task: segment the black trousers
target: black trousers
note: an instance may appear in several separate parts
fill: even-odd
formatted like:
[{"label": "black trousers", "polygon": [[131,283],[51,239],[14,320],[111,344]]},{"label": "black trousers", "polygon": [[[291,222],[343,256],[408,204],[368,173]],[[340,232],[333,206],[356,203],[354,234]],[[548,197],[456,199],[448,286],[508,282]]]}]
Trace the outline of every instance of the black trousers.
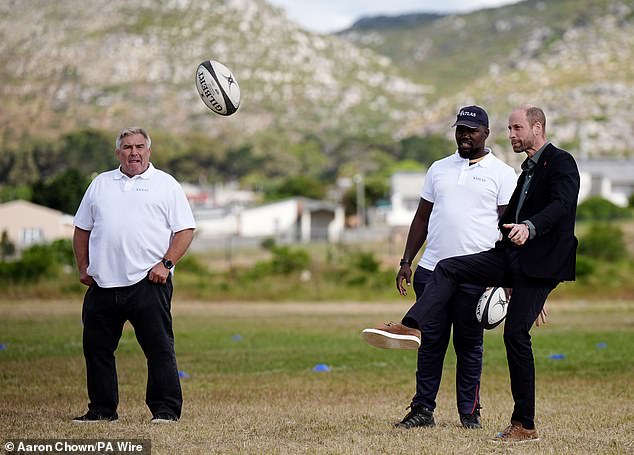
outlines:
[{"label": "black trousers", "polygon": [[125,321],[130,321],[134,328],[136,337],[147,359],[148,377],[146,392],[146,403],[154,417],[157,413],[166,413],[180,418],[182,405],[182,394],[174,350],[174,337],[172,329],[171,302],[173,288],[171,278],[164,284],[154,284],[146,278],[132,286],[113,288],[101,288],[96,284],[90,287],[85,295],[82,312],[83,328],[83,349],[86,362],[89,409],[103,416],[111,416],[115,414],[118,406],[118,383],[114,353],[120,340]]},{"label": "black trousers", "polygon": [[[426,322],[437,317],[454,295],[459,285],[463,283],[468,283],[485,286],[495,286],[512,287],[513,291],[504,326],[504,339],[510,376],[511,390],[514,401],[514,408],[511,419],[520,422],[526,428],[534,428],[535,401],[535,371],[530,332],[532,325],[542,309],[548,295],[558,283],[552,280],[535,279],[527,276],[521,270],[517,249],[511,246],[504,246],[480,253],[446,259],[439,262],[422,294],[403,319],[404,324],[411,327],[422,328]],[[426,335],[422,329],[423,343]]]},{"label": "black trousers", "polygon": [[[436,405],[436,398],[441,381],[443,365],[453,325],[453,344],[457,359],[456,372],[456,396],[458,412],[462,414],[472,414],[479,405],[479,394],[483,352],[483,329],[476,319],[475,310],[479,298],[485,287],[466,284],[459,286],[449,302],[433,317],[424,322],[421,329],[424,334],[424,341],[419,348],[416,377],[416,393],[412,400],[412,404],[421,405],[434,411]],[[413,286],[418,299],[422,294],[433,272],[419,266],[414,273]],[[426,301],[420,300],[420,305],[425,305]]]}]

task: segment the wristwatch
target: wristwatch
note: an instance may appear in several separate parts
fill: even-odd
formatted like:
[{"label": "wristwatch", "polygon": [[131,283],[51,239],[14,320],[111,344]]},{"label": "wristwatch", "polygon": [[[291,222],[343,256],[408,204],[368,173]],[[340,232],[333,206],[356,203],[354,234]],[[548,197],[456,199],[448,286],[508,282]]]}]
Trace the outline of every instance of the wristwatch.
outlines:
[{"label": "wristwatch", "polygon": [[411,260],[408,260],[403,258],[403,259],[400,260],[399,265],[402,266],[406,264],[410,266],[411,266]]},{"label": "wristwatch", "polygon": [[162,263],[164,266],[164,267],[168,269],[168,270],[173,268],[174,267],[174,263],[170,260],[165,258],[162,258]]}]

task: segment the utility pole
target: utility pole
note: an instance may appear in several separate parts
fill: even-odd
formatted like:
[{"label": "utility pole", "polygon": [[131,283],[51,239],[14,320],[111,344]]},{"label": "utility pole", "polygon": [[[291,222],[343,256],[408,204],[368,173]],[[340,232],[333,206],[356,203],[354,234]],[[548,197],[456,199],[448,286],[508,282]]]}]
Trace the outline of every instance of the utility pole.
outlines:
[{"label": "utility pole", "polygon": [[366,216],[365,211],[365,190],[363,174],[355,174],[353,180],[356,185],[356,195],[357,215],[359,227],[365,227],[365,220]]}]

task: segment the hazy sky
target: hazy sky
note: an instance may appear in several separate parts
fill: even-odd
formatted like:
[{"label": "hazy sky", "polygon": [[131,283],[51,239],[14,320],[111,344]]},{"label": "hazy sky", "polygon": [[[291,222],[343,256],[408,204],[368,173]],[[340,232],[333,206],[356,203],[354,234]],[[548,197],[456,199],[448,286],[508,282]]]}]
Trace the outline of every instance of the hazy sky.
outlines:
[{"label": "hazy sky", "polygon": [[286,9],[288,17],[311,31],[324,32],[338,31],[350,25],[361,16],[376,15],[392,15],[416,12],[434,12],[441,13],[466,12],[488,7],[493,7],[511,3],[515,3],[519,0],[381,0],[267,0],[271,3]]}]

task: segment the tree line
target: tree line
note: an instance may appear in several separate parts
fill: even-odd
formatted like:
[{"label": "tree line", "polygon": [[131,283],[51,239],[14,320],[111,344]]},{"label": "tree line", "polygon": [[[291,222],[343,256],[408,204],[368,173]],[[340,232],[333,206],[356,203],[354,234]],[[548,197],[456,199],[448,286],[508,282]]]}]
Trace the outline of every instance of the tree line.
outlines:
[{"label": "tree line", "polygon": [[[453,143],[446,138],[438,135],[408,137],[400,140],[383,137],[364,136],[325,138],[309,134],[290,137],[288,133],[269,131],[261,132],[245,141],[224,137],[210,137],[195,133],[180,135],[149,131],[152,137],[152,161],[156,167],[166,170],[182,182],[214,184],[238,180],[243,187],[261,192],[265,200],[273,200],[291,196],[304,196],[319,199],[325,199],[339,178],[363,174],[367,204],[373,204],[378,200],[389,196],[389,177],[396,170],[420,170],[453,151]],[[24,199],[71,214],[76,211],[84,191],[94,175],[118,166],[114,151],[115,133],[96,129],[83,129],[63,134],[57,138],[24,138],[19,145],[0,150],[0,202],[18,199]],[[356,201],[353,188],[341,197],[348,213],[354,213]]]}]

